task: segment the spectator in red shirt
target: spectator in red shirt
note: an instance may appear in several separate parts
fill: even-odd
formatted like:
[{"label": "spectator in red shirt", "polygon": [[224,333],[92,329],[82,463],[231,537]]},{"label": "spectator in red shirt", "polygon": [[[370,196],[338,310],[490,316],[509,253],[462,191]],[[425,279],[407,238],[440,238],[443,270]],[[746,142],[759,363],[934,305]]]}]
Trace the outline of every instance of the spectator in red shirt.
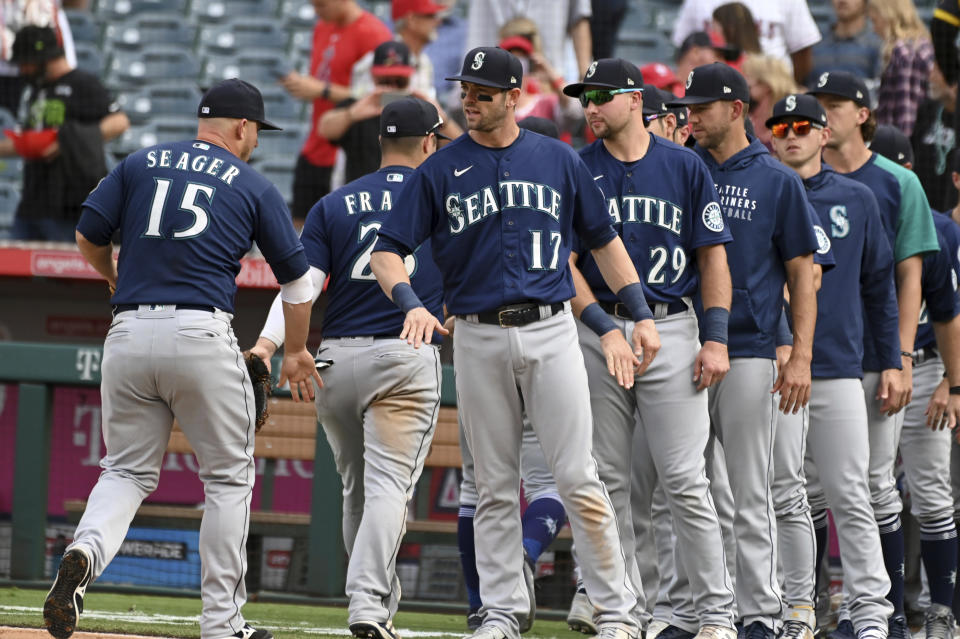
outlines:
[{"label": "spectator in red shirt", "polygon": [[350,79],[354,63],[381,43],[393,38],[390,30],[375,16],[359,7],[355,0],[311,0],[319,20],[315,25],[309,75],[292,72],[279,81],[293,97],[314,102],[311,128],[296,165],[294,176],[292,213],[296,226],[301,226],[309,210],[315,202],[328,193],[337,148],[318,133],[318,123],[322,115],[336,104],[350,97]]}]

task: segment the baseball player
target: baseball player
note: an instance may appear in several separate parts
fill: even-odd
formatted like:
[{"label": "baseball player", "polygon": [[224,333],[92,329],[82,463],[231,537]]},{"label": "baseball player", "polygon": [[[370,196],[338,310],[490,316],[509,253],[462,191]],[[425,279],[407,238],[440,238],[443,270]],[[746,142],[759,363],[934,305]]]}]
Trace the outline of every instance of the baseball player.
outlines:
[{"label": "baseball player", "polygon": [[[821,164],[820,153],[829,138],[826,112],[812,95],[789,95],[777,103],[766,125],[772,131],[774,150],[782,161],[804,179],[807,195],[824,229],[828,229],[837,267],[823,275],[813,353],[813,380],[806,445],[792,436],[777,442],[786,451],[777,457],[788,467],[777,471],[778,510],[803,511],[797,495],[803,493],[804,469],[800,465],[806,455],[807,491],[814,522],[823,522],[829,505],[837,523],[853,630],[859,639],[885,637],[892,607],[883,596],[890,585],[882,563],[879,534],[872,517],[867,476],[867,441],[866,406],[860,381],[863,338],[861,316],[872,325],[886,375],[896,374],[899,362],[893,281],[893,259],[874,196],[862,185]],[[792,524],[779,530],[784,579],[794,609],[785,626],[785,636],[810,637],[815,623],[814,607],[816,540],[814,530],[795,513],[785,518]]]},{"label": "baseball player", "polygon": [[[566,513],[538,440],[529,420],[524,414],[521,450],[521,469],[522,485],[527,506],[521,518],[524,559],[523,574],[530,601],[529,613],[520,620],[520,632],[524,633],[531,628],[535,615],[535,600],[534,581],[536,560],[551,544],[566,522]],[[458,518],[458,544],[468,598],[467,626],[471,630],[475,630],[483,624],[480,612],[482,605],[479,589],[480,580],[476,565],[475,539],[473,525],[478,499],[474,470],[474,460],[460,425],[460,446],[462,461],[462,478],[460,486],[460,504]],[[531,116],[519,121],[517,126],[554,138],[560,137],[558,127],[551,120]]]},{"label": "baseball player", "polygon": [[669,107],[668,103],[676,99],[676,95],[649,85],[645,85],[643,99],[643,115],[650,133],[669,140],[684,147],[690,136],[687,111],[686,107],[680,106]]},{"label": "baseball player", "polygon": [[[909,402],[912,390],[911,372],[912,364],[911,352],[905,349],[914,342],[921,303],[922,254],[938,251],[938,245],[929,207],[918,179],[913,173],[874,153],[866,146],[876,127],[876,120],[869,108],[869,93],[862,79],[847,72],[828,72],[820,75],[810,93],[817,96],[826,111],[831,134],[823,153],[823,159],[838,172],[867,186],[877,198],[883,224],[894,253],[902,366],[900,374],[880,375],[884,369],[876,353],[877,340],[871,335],[869,322],[865,323],[864,341],[863,384],[868,400],[871,500],[880,532],[885,564],[891,583],[889,598],[894,607],[888,630],[895,639],[907,637],[903,598],[903,569],[904,557],[903,534],[899,514],[902,508],[893,473],[903,415],[899,412]],[[838,629],[843,638],[849,626],[845,625]]]},{"label": "baseball player", "polygon": [[[234,79],[215,84],[201,99],[197,139],[153,146],[131,154],[116,166],[86,200],[75,237],[82,254],[111,286],[114,318],[105,340],[102,367],[103,434],[106,450],[101,473],[44,606],[44,624],[56,639],[67,639],[76,627],[86,586],[100,575],[114,557],[141,502],[156,488],[161,464],[175,417],[197,456],[206,497],[199,539],[202,607],[201,638],[270,639],[270,632],[247,625],[240,610],[245,601],[246,539],[254,478],[254,398],[250,378],[230,325],[240,259],[256,241],[280,283],[287,343],[280,380],[289,380],[294,402],[314,395],[312,379],[322,384],[306,346],[312,289],[303,249],[290,222],[290,213],[276,188],[246,164],[258,142],[258,131],[278,128],[265,119],[261,93],[249,83]],[[116,230],[125,238],[116,264],[113,259],[110,239]]]},{"label": "baseball player", "polygon": [[479,47],[467,52],[461,73],[449,79],[461,82],[461,100],[469,131],[429,159],[415,172],[396,205],[403,214],[391,217],[381,229],[371,265],[383,289],[407,315],[402,335],[417,346],[430,339],[437,320],[423,309],[402,267],[402,257],[430,236],[434,257],[442,273],[448,312],[456,316],[454,340],[457,393],[466,441],[474,457],[478,499],[475,522],[483,624],[472,636],[476,639],[517,639],[518,619],[529,607],[522,578],[522,547],[517,494],[522,415],[525,410],[540,442],[572,526],[585,582],[598,613],[599,635],[605,639],[626,639],[637,636],[638,624],[631,614],[641,595],[626,573],[615,516],[590,454],[592,440],[589,389],[569,302],[575,292],[567,263],[575,231],[595,255],[610,286],[638,320],[632,338],[634,348],[610,364],[610,373],[629,385],[634,367],[646,370],[659,348],[659,339],[636,272],[603,207],[602,195],[588,170],[569,145],[516,127],[514,114],[523,73],[519,59],[499,48]]},{"label": "baseball player", "polygon": [[[400,585],[396,570],[396,557],[405,528],[407,506],[430,446],[439,412],[441,365],[436,346],[415,349],[400,337],[404,315],[380,294],[369,261],[379,227],[393,214],[393,204],[417,166],[435,151],[441,119],[434,105],[414,97],[404,97],[384,107],[380,117],[381,168],[325,196],[308,213],[302,236],[317,299],[327,273],[331,277],[318,360],[330,364],[325,370],[326,386],[317,393],[316,408],[343,483],[343,533],[349,559],[345,588],[349,601],[349,629],[354,636],[372,639],[398,639],[392,623],[400,599]],[[443,318],[443,290],[427,241],[408,257],[405,264],[416,292],[432,316]],[[253,351],[266,361],[285,340],[276,300]]]},{"label": "baseball player", "polygon": [[[911,508],[920,525],[921,556],[929,587],[931,604],[925,613],[925,631],[928,639],[953,638],[955,620],[951,609],[957,565],[957,531],[953,516],[953,503],[950,481],[951,424],[955,425],[960,396],[949,396],[948,405],[930,410],[930,403],[938,386],[949,377],[955,381],[958,363],[956,349],[960,341],[960,318],[956,288],[960,231],[948,216],[934,212],[933,218],[941,251],[924,256],[922,278],[923,305],[913,351],[913,400],[905,409],[899,448],[911,497]],[[880,125],[870,149],[910,170],[912,166],[913,154],[909,139],[899,130],[891,126]]]},{"label": "baseball player", "polygon": [[[711,500],[702,451],[706,449],[710,431],[706,389],[721,380],[729,367],[726,344],[730,297],[730,278],[724,245],[731,240],[710,175],[694,153],[643,130],[643,77],[636,65],[621,59],[600,59],[590,66],[582,82],[565,86],[564,93],[580,99],[589,128],[599,140],[579,152],[607,199],[607,211],[643,279],[644,295],[653,302],[658,333],[670,357],[658,359],[632,387],[625,387],[607,373],[608,363],[629,346],[625,338],[632,330],[633,318],[607,286],[591,254],[574,251],[570,260],[577,292],[573,304],[590,387],[594,456],[618,517],[624,554],[632,571],[637,570],[630,502],[633,439],[637,413],[674,521],[680,555],[697,558],[697,568],[689,573],[699,621],[692,629],[702,639],[727,639],[735,636],[732,610],[734,593],[725,567],[720,526]],[[697,318],[690,299],[699,289],[705,308],[703,328],[706,339],[701,348]]]},{"label": "baseball player", "polygon": [[[745,78],[726,64],[716,63],[695,68],[686,81],[686,96],[672,104],[688,105],[695,148],[713,176],[734,242],[728,252],[733,288],[730,328],[730,372],[710,390],[709,405],[714,430],[723,445],[736,511],[733,524],[737,543],[736,601],[746,634],[752,639],[776,636],[782,612],[774,534],[775,521],[771,491],[773,446],[778,406],[774,393],[780,392],[779,410],[798,413],[809,399],[812,343],[816,313],[813,254],[819,247],[812,213],[797,176],[772,159],[759,141],[746,137],[743,114],[750,97]],[[775,331],[781,314],[784,282],[789,290],[795,343],[788,363],[778,372],[775,362]],[[676,566],[689,576],[696,563]]]}]

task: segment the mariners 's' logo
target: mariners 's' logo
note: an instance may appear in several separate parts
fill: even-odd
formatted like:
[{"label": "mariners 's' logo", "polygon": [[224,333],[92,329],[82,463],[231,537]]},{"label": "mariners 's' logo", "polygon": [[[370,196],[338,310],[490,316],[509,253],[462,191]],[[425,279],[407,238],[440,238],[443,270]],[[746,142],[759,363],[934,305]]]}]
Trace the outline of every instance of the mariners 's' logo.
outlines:
[{"label": "mariners 's' logo", "polygon": [[473,62],[470,69],[476,70],[480,70],[483,64],[485,56],[484,52],[480,51],[475,54]]},{"label": "mariners 's' logo", "polygon": [[688,75],[685,85],[685,89],[689,89],[692,83],[694,75],[694,71],[691,71]]},{"label": "mariners 's' logo", "polygon": [[795,95],[788,95],[785,101],[786,111],[790,112],[796,109],[797,104]]},{"label": "mariners 's' logo", "polygon": [[450,219],[451,229],[457,233],[464,228],[465,221],[462,210],[459,204],[459,194],[451,194],[446,199],[445,206],[447,214]]},{"label": "mariners 's' logo", "polygon": [[827,84],[829,76],[829,72],[825,72],[819,76],[818,82],[817,84],[817,88],[822,88]]},{"label": "mariners 's' logo", "polygon": [[714,202],[709,202],[702,212],[702,220],[704,225],[710,230],[716,232],[722,232],[724,229],[724,221],[721,209],[718,203]]},{"label": "mariners 's' logo", "polygon": [[589,78],[593,76],[596,70],[598,62],[594,61],[590,66],[586,74],[586,77]]},{"label": "mariners 's' logo", "polygon": [[831,235],[835,238],[844,238],[849,234],[850,228],[850,224],[845,206],[841,205],[835,205],[830,209],[829,214],[831,222]]},{"label": "mariners 's' logo", "polygon": [[819,225],[814,225],[814,229],[818,244],[817,253],[822,255],[828,253],[831,247],[831,242],[824,229]]},{"label": "mariners 's' logo", "polygon": [[955,270],[951,269],[952,284],[954,291],[956,291],[958,286],[958,278],[957,274]]}]

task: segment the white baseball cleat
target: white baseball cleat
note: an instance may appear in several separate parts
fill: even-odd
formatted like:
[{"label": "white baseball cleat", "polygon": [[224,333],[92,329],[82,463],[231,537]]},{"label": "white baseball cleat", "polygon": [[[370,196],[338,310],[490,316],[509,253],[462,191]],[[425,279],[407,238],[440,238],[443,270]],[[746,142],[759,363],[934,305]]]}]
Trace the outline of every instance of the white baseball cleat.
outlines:
[{"label": "white baseball cleat", "polygon": [[705,625],[700,628],[698,633],[695,637],[695,639],[737,639],[737,629],[716,625]]},{"label": "white baseball cleat", "polygon": [[88,551],[78,546],[67,551],[62,558],[55,581],[45,600],[43,611],[44,624],[50,634],[57,639],[68,639],[75,630],[83,610],[83,599],[86,588],[90,581],[92,562]]},{"label": "white baseball cleat", "polygon": [[529,609],[526,617],[522,616],[518,616],[519,631],[522,635],[531,629],[536,615],[536,607],[534,569],[534,565],[524,550],[523,557],[523,576],[529,599]]},{"label": "white baseball cleat", "polygon": [[585,590],[580,589],[576,592],[573,598],[567,620],[568,625],[570,629],[579,632],[590,635],[594,635],[598,633],[598,628],[594,621],[594,615],[595,609]]},{"label": "white baseball cleat", "polygon": [[668,627],[669,623],[658,619],[652,619],[649,623],[645,632],[645,639],[655,639],[664,629]]},{"label": "white baseball cleat", "polygon": [[621,623],[605,623],[599,626],[598,639],[638,639],[635,631],[628,625]]},{"label": "white baseball cleat", "polygon": [[359,639],[401,639],[393,626],[392,621],[389,620],[385,623],[370,621],[357,621],[349,624],[349,629],[353,636]]},{"label": "white baseball cleat", "polygon": [[500,627],[490,624],[484,624],[472,634],[464,638],[467,639],[506,639],[506,634]]}]

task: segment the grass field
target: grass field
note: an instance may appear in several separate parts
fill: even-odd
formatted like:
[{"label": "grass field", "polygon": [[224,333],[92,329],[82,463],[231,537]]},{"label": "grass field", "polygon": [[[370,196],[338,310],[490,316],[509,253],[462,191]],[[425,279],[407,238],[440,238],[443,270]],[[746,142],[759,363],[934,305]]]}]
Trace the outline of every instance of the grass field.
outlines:
[{"label": "grass field", "polygon": [[[149,635],[182,639],[199,639],[198,616],[200,612],[199,599],[142,595],[90,592],[85,599],[84,612],[78,630]],[[348,636],[346,608],[307,605],[254,603],[245,605],[244,614],[251,626],[269,628],[277,639],[311,639]],[[467,634],[464,615],[406,612],[401,609],[394,621],[402,638],[437,637],[460,637]],[[42,624],[42,607],[45,591],[3,587],[0,591],[0,625],[40,628]],[[525,639],[576,639],[583,636],[569,630],[565,623],[537,620],[532,630],[524,635]]]}]

